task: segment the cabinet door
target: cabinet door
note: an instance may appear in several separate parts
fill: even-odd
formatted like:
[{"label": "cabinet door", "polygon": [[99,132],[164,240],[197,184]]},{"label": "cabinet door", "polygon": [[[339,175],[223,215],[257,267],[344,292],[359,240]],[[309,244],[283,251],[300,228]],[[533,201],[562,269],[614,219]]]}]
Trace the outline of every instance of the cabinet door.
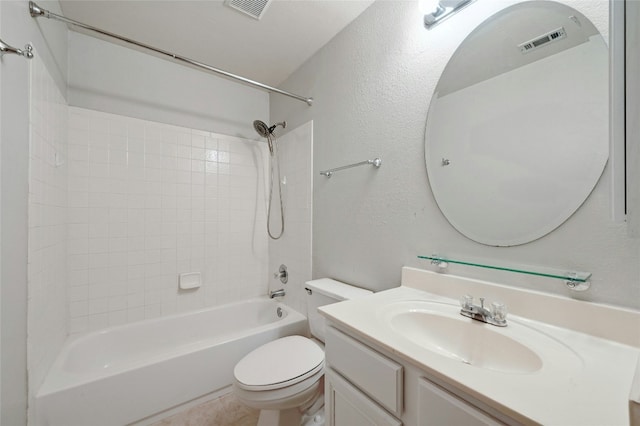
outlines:
[{"label": "cabinet door", "polygon": [[402,422],[395,418],[366,396],[355,387],[331,369],[328,369],[325,374],[326,386],[326,397],[325,404],[328,426],[401,426]]},{"label": "cabinet door", "polygon": [[420,379],[419,384],[419,405],[418,422],[420,426],[498,426],[503,424],[487,414],[465,401],[445,390],[439,386],[425,379]]},{"label": "cabinet door", "polygon": [[391,360],[348,335],[332,327],[328,327],[325,341],[326,361],[330,367],[386,409],[396,416],[401,416],[403,407],[403,366]]}]

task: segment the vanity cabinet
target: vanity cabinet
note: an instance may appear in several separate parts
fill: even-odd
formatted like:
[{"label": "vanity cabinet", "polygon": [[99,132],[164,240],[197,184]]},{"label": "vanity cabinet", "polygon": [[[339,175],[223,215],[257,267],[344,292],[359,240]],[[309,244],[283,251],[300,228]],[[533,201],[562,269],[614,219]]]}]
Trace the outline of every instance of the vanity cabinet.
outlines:
[{"label": "vanity cabinet", "polygon": [[360,340],[343,329],[337,329],[335,325],[327,328],[326,344],[325,405],[327,426],[443,426],[495,426],[516,423],[495,412],[490,414],[470,402],[470,398],[459,395],[429,379],[426,373],[369,342]]}]

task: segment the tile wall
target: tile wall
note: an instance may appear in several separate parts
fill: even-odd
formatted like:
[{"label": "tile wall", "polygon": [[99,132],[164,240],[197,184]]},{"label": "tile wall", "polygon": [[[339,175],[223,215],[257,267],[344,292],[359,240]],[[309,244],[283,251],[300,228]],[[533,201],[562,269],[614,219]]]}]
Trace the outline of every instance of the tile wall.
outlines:
[{"label": "tile wall", "polygon": [[67,275],[65,258],[67,249],[66,234],[67,174],[67,103],[37,53],[30,62],[30,115],[28,221],[28,281],[27,346],[29,389],[36,390],[42,382],[49,367],[53,362],[67,335],[67,314],[66,291]]},{"label": "tile wall", "polygon": [[[285,216],[285,232],[279,240],[269,240],[269,288],[273,290],[283,288],[286,292],[285,302],[306,316],[306,305],[304,285],[312,276],[311,252],[312,248],[312,191],[313,179],[312,164],[313,142],[313,122],[310,121],[294,129],[278,139],[279,155]],[[279,233],[280,221],[277,186],[274,186],[271,226],[272,233]],[[278,280],[273,278],[273,273],[278,271],[280,264],[286,264],[289,274],[289,281],[285,286]]]},{"label": "tile wall", "polygon": [[[76,333],[206,307],[265,294],[267,290],[268,244],[266,233],[266,184],[268,177],[268,151],[265,143],[78,108],[72,106],[69,110],[68,187],[68,282],[69,332]],[[178,273],[201,272],[202,287],[195,290],[178,290]]]}]

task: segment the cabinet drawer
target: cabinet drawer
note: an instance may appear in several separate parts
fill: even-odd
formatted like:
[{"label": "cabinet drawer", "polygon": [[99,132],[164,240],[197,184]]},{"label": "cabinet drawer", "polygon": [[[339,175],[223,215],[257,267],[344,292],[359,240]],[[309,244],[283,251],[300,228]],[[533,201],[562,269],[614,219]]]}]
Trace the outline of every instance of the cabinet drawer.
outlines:
[{"label": "cabinet drawer", "polygon": [[397,415],[401,416],[403,405],[403,367],[336,329],[329,326],[325,340],[327,364],[388,410]]}]

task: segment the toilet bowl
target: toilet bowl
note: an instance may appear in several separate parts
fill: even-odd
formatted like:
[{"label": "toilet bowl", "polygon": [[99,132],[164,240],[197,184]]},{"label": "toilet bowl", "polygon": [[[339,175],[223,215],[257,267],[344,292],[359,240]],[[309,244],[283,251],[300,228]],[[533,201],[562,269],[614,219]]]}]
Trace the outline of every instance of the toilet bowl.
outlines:
[{"label": "toilet bowl", "polygon": [[297,407],[308,402],[315,394],[324,371],[324,353],[321,348],[306,337],[298,336],[288,336],[265,344],[250,353],[237,364],[234,371],[236,394],[241,400],[246,401],[256,408],[264,409],[289,408]]},{"label": "toilet bowl", "polygon": [[[323,407],[324,373],[324,351],[321,342],[302,336],[288,336],[267,343],[247,354],[234,368],[234,383],[233,390],[237,398],[248,406],[261,410],[258,426],[300,426],[303,418],[311,415],[308,425],[320,426],[324,424],[323,415],[317,411]],[[317,308],[327,304],[371,294],[373,292],[325,278],[306,282],[307,304],[311,333],[320,340],[324,340],[324,320],[317,312]]]}]

